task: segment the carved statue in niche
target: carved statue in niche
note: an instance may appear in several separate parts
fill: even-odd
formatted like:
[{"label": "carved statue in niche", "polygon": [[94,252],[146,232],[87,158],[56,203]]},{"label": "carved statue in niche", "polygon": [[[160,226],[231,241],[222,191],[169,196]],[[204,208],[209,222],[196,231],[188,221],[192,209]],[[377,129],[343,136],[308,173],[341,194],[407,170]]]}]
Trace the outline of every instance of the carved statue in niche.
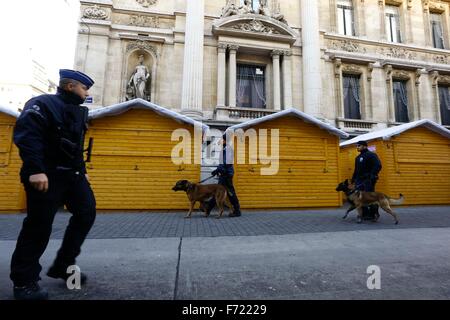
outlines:
[{"label": "carved statue in niche", "polygon": [[127,100],[131,100],[136,98],[140,98],[145,100],[150,101],[151,96],[149,90],[146,88],[150,88],[151,76],[148,68],[144,64],[144,56],[142,53],[139,57],[139,64],[135,68],[128,82],[127,87]]}]

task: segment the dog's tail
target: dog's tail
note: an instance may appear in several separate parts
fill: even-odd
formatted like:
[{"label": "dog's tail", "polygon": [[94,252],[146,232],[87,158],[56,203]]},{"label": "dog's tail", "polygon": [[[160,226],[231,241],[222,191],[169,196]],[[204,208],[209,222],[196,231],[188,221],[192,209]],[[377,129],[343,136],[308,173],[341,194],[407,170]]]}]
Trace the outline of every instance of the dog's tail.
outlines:
[{"label": "dog's tail", "polygon": [[400,192],[399,196],[401,196],[397,199],[395,199],[388,197],[389,203],[393,205],[401,205],[404,201],[404,197]]}]

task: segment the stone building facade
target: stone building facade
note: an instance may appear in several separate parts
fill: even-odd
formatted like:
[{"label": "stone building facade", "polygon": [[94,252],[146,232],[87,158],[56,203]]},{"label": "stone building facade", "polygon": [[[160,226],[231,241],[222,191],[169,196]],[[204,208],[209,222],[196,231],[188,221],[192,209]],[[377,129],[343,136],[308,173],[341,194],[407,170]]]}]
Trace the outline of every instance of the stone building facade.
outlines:
[{"label": "stone building facade", "polygon": [[93,108],[115,104],[137,96],[131,85],[133,77],[140,66],[146,76],[145,84],[141,81],[144,98],[159,105],[167,107],[220,128],[292,107],[310,114],[354,135],[418,119],[426,118],[450,126],[450,0],[183,0],[81,0],[81,14],[75,68],[90,74],[97,83],[91,90]]}]

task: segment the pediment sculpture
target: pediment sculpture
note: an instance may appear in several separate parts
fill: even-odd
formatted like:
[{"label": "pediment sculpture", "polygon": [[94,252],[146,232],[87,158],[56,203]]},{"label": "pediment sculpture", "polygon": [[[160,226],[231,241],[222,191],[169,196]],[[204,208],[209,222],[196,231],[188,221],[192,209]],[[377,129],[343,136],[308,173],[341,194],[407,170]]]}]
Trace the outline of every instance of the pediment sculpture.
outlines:
[{"label": "pediment sculpture", "polygon": [[272,18],[281,22],[285,24],[288,24],[284,17],[284,15],[280,13],[280,8],[279,3],[273,12],[270,12],[268,5],[267,0],[259,0],[259,8],[255,11],[252,7],[252,2],[249,0],[245,0],[241,6],[237,6],[235,3],[235,0],[228,0],[226,4],[222,9],[221,19],[224,18],[236,15],[240,15],[253,14],[266,16]]}]

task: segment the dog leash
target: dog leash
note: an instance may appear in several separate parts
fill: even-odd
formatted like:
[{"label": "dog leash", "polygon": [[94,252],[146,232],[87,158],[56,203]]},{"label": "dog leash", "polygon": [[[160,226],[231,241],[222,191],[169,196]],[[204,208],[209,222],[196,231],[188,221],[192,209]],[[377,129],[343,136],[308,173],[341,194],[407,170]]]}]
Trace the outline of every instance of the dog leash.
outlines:
[{"label": "dog leash", "polygon": [[215,177],[216,176],[211,176],[199,182],[199,184],[203,183]]}]

